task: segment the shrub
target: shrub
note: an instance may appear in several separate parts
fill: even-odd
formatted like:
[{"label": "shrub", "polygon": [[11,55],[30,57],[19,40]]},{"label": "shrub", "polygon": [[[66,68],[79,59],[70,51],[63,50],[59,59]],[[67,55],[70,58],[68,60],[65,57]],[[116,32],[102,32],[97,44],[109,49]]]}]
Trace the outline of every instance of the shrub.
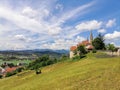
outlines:
[{"label": "shrub", "polygon": [[41,74],[41,70],[36,70],[36,74]]},{"label": "shrub", "polygon": [[48,60],[50,61],[47,61],[47,65],[50,65],[54,63],[52,60]]},{"label": "shrub", "polygon": [[93,48],[92,53],[96,53],[97,52],[95,48],[94,50]]},{"label": "shrub", "polygon": [[5,77],[9,77],[14,75],[18,73],[15,71],[12,72],[7,72],[5,76]]},{"label": "shrub", "polygon": [[8,63],[8,65],[10,68],[16,66],[12,63]]},{"label": "shrub", "polygon": [[29,64],[27,68],[33,70],[35,70],[42,67],[56,63],[58,60],[55,58],[49,58],[49,56],[48,55],[44,55],[38,58],[34,61]]},{"label": "shrub", "polygon": [[75,60],[79,60],[80,58],[80,56],[76,56],[71,59]]},{"label": "shrub", "polygon": [[22,67],[18,68],[17,67],[16,72],[18,72],[19,73],[20,71],[21,73],[24,68]]},{"label": "shrub", "polygon": [[4,76],[0,75],[0,79]]}]

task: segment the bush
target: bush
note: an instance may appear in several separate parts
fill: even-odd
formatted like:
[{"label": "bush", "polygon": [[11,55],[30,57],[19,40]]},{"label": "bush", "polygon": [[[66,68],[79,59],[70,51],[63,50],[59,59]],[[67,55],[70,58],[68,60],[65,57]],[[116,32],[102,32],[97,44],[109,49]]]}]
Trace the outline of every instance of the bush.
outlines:
[{"label": "bush", "polygon": [[0,75],[0,79],[4,76]]},{"label": "bush", "polygon": [[17,67],[16,72],[18,72],[19,73],[20,71],[21,73],[24,68],[22,67],[18,68]]},{"label": "bush", "polygon": [[95,48],[94,50],[93,48],[92,53],[96,53],[97,52]]},{"label": "bush", "polygon": [[8,66],[11,68],[15,66],[13,63],[8,63]]},{"label": "bush", "polygon": [[38,58],[34,61],[29,64],[27,68],[33,70],[35,70],[42,67],[56,63],[58,60],[55,58],[49,58],[49,56],[48,55],[44,55]]},{"label": "bush", "polygon": [[5,77],[9,77],[14,75],[18,73],[15,71],[11,72],[7,72],[7,75],[6,73]]},{"label": "bush", "polygon": [[71,59],[75,60],[79,60],[80,58],[80,56],[76,56]]},{"label": "bush", "polygon": [[41,74],[41,70],[36,70],[36,74]]},{"label": "bush", "polygon": [[50,61],[47,61],[47,65],[50,65],[54,63],[52,60],[48,60]]}]

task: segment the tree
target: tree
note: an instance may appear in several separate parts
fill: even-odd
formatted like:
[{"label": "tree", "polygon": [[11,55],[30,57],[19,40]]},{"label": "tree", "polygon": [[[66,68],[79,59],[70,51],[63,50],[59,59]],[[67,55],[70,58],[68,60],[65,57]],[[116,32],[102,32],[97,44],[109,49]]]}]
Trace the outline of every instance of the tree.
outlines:
[{"label": "tree", "polygon": [[73,51],[74,55],[77,55],[77,50],[75,50]]},{"label": "tree", "polygon": [[8,66],[11,68],[15,66],[13,63],[8,63]]},{"label": "tree", "polygon": [[67,60],[68,58],[68,56],[64,54],[64,55],[61,56],[61,60]]},{"label": "tree", "polygon": [[113,55],[114,50],[115,52],[115,48],[114,44],[108,44],[107,47],[107,49],[111,51],[112,53],[112,57]]},{"label": "tree", "polygon": [[0,79],[2,79],[3,75],[0,74]]},{"label": "tree", "polygon": [[81,59],[87,52],[84,46],[82,45],[81,45],[77,47],[77,50],[79,53]]},{"label": "tree", "polygon": [[105,49],[105,45],[104,40],[105,40],[103,35],[99,34],[98,35],[95,39],[94,39],[92,43],[95,49],[98,50],[104,50]]}]

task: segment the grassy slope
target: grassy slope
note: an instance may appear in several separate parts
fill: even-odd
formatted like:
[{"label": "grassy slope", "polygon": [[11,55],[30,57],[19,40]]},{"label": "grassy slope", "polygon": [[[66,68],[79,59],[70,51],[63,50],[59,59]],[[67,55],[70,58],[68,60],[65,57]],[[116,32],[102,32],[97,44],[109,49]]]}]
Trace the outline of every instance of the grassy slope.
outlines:
[{"label": "grassy slope", "polygon": [[34,75],[36,74],[32,71],[28,71],[21,73],[20,74],[9,78],[1,79],[0,82],[0,90],[120,90],[120,57],[114,58],[99,58],[91,57],[90,53],[89,56],[88,54],[89,57],[78,61],[69,61],[63,62],[53,65],[46,67],[42,69],[42,74],[38,75]]}]

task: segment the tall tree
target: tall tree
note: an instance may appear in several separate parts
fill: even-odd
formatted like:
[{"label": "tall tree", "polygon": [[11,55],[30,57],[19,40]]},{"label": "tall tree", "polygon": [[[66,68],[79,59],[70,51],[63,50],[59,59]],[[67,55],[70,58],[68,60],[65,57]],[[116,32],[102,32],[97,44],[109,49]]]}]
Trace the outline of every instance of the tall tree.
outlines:
[{"label": "tall tree", "polygon": [[98,50],[104,50],[105,49],[105,45],[104,40],[105,40],[103,35],[102,34],[98,34],[98,36],[94,39],[92,43],[95,49]]},{"label": "tall tree", "polygon": [[107,47],[107,49],[111,51],[112,52],[112,56],[113,56],[113,52],[114,52],[116,48],[115,48],[114,44],[108,44]]},{"label": "tall tree", "polygon": [[87,53],[87,52],[84,46],[82,45],[81,45],[77,47],[77,51],[79,52],[80,57],[81,57]]}]

